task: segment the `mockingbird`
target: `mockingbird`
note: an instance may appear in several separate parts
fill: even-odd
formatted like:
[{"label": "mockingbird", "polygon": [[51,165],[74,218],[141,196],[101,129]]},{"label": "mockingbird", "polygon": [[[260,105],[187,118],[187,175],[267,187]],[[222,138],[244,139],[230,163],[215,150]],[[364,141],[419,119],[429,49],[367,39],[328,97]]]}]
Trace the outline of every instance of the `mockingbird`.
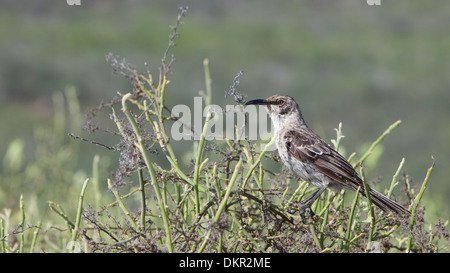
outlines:
[{"label": "mockingbird", "polygon": [[[300,212],[301,216],[304,217],[305,210],[310,208],[316,199],[328,188],[338,192],[343,188],[358,191],[364,196],[366,196],[364,185],[357,173],[349,162],[337,152],[328,145],[315,133],[306,125],[298,105],[293,98],[283,95],[275,95],[265,99],[250,100],[244,105],[265,105],[268,112],[271,118],[274,129],[274,133],[277,138],[276,143],[280,156],[285,165],[292,171],[298,175],[300,179],[313,185],[319,189],[305,200],[301,201]],[[409,211],[401,205],[369,187],[369,192],[372,202],[385,212],[392,211],[399,215],[404,216],[410,215]]]}]

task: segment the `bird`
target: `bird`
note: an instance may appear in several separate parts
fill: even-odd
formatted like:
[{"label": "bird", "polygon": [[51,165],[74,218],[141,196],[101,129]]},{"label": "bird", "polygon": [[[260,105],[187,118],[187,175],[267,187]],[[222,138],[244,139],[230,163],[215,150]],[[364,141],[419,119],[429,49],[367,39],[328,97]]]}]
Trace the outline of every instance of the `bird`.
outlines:
[{"label": "bird", "polygon": [[[298,104],[292,97],[285,95],[274,95],[266,99],[256,99],[245,102],[245,105],[264,105],[271,119],[275,136],[276,138],[275,143],[280,157],[289,170],[298,175],[300,179],[309,183],[318,188],[312,195],[300,202],[299,211],[303,219],[306,211],[313,215],[315,214],[311,209],[312,204],[327,188],[339,193],[343,189],[347,189],[357,191],[366,197],[366,192],[363,181],[350,163],[340,154],[328,145],[324,140],[308,127],[304,120],[303,116]],[[397,215],[405,217],[411,215],[410,211],[401,205],[368,186],[368,192],[373,203],[383,211],[387,212],[391,211]]]}]

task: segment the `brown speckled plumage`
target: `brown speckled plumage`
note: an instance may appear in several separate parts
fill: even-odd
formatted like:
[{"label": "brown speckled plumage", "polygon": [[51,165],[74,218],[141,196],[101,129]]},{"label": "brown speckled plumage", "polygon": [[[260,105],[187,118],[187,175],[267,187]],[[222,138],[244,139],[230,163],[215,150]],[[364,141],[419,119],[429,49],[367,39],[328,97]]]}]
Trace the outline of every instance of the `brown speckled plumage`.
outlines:
[{"label": "brown speckled plumage", "polygon": [[[281,158],[286,166],[292,171],[298,175],[301,180],[308,182],[319,188],[314,194],[303,202],[305,208],[309,208],[325,189],[329,188],[339,192],[342,188],[354,190],[359,190],[362,195],[366,196],[364,185],[357,173],[348,161],[326,143],[306,125],[298,105],[293,98],[283,95],[275,95],[265,99],[260,99],[248,101],[246,105],[254,104],[265,105],[272,121],[275,133],[277,137],[276,144]],[[411,214],[406,208],[371,188],[368,189],[373,203],[384,211],[392,211],[397,214],[405,216]]]}]

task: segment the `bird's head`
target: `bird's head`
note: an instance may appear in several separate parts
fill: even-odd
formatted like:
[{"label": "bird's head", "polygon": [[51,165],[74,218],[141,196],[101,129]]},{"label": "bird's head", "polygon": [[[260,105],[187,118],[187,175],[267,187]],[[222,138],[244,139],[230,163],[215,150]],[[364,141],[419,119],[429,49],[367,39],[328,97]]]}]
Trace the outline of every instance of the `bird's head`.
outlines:
[{"label": "bird's head", "polygon": [[274,95],[266,99],[258,99],[247,101],[244,105],[265,105],[267,111],[270,116],[273,123],[276,128],[279,125],[285,124],[286,122],[297,121],[303,123],[302,115],[298,105],[295,100],[291,97],[286,95]]},{"label": "bird's head", "polygon": [[265,105],[268,113],[271,117],[276,115],[277,116],[284,116],[294,114],[298,115],[299,109],[298,105],[292,97],[285,95],[274,95],[266,99],[258,99],[247,101],[244,105]]}]

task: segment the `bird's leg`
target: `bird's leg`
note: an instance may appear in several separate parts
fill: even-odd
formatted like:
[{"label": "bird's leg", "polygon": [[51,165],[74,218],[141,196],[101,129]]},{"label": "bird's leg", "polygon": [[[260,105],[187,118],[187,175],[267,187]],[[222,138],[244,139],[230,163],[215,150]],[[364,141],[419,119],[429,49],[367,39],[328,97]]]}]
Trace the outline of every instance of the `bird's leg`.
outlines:
[{"label": "bird's leg", "polygon": [[327,189],[328,185],[329,184],[325,184],[310,196],[304,200],[303,200],[300,202],[299,211],[303,222],[306,222],[305,212],[309,211],[310,216],[314,216],[314,212],[311,209],[312,204],[313,204],[318,197]]},{"label": "bird's leg", "polygon": [[[289,206],[293,206],[299,208],[303,207],[307,202],[313,198],[313,196],[321,189],[319,189],[311,195],[305,199],[301,201],[299,201],[295,200],[289,203]],[[295,211],[288,207],[286,210],[288,213],[293,214],[295,213]]]},{"label": "bird's leg", "polygon": [[[298,203],[303,206],[312,200],[315,200],[323,191],[319,193],[319,191],[322,189],[320,188],[308,197],[300,202]],[[316,196],[315,198],[316,194],[320,194],[317,197]],[[313,202],[309,205],[313,205],[311,204],[314,203],[314,201],[311,201]]]},{"label": "bird's leg", "polygon": [[[305,199],[301,201],[293,200],[295,201],[290,202],[290,204],[289,205],[297,207],[300,212],[302,207],[304,207],[306,210],[306,207],[310,207],[314,202],[313,200],[312,203],[306,206],[304,205],[307,203],[315,196],[319,193],[320,189],[319,189]],[[286,210],[288,213],[293,214],[295,213],[295,211],[288,207]],[[314,200],[318,197],[318,196],[314,198]]]}]

